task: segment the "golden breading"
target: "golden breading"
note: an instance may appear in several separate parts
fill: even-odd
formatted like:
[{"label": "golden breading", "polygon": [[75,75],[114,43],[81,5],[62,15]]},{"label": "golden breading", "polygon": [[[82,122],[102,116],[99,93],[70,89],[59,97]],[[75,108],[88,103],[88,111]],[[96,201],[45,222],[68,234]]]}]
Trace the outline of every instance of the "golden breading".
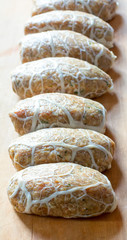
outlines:
[{"label": "golden breading", "polygon": [[113,158],[114,150],[114,142],[109,138],[95,131],[80,129],[58,128],[53,128],[49,129],[45,129],[39,130],[35,132],[27,134],[15,140],[9,147],[9,154],[11,158],[16,169],[20,170],[29,166],[47,163],[66,162],[72,162],[83,165],[83,166],[93,168],[101,172],[111,168],[111,163]]},{"label": "golden breading", "polygon": [[115,59],[115,55],[109,49],[98,43],[79,33],[67,30],[52,30],[54,31],[49,31],[45,32],[26,35],[21,42],[21,52],[20,50],[22,64],[23,63],[41,59],[43,58],[52,57],[71,57],[81,59],[93,64],[105,71],[109,70],[113,63]]},{"label": "golden breading", "polygon": [[24,32],[27,34],[43,32],[51,30],[72,30],[72,31],[81,33],[86,36],[104,45],[109,48],[113,47],[113,41],[114,31],[112,27],[101,19],[95,16],[90,14],[77,11],[62,11],[58,10],[60,11],[55,11],[49,12],[34,16],[28,20],[25,26]]},{"label": "golden breading", "polygon": [[70,128],[81,128],[94,130],[103,133],[105,132],[105,128],[106,112],[105,108],[100,103],[73,95],[56,93],[43,94],[39,95],[19,101],[9,115],[14,125],[16,131],[21,135],[38,130],[38,129],[47,128],[59,127]]},{"label": "golden breading", "polygon": [[27,168],[16,173],[11,179],[8,188],[8,196],[11,203],[17,212],[23,213],[32,214],[43,216],[51,216],[69,218],[73,218],[84,217],[82,218],[93,217],[99,215],[103,213],[110,212],[114,211],[117,205],[116,200],[115,194],[109,181],[107,177],[95,170],[72,163],[55,163],[53,164],[44,164]]},{"label": "golden breading", "polygon": [[26,63],[19,66],[14,70],[11,76],[12,82],[12,87],[15,93],[17,93],[21,98],[25,98],[30,97],[43,93],[60,92],[64,93],[75,94],[83,97],[92,98],[100,96],[105,93],[109,91],[113,88],[113,84],[112,80],[109,75],[104,72],[95,66],[90,64],[87,62],[73,58],[65,57],[61,58],[47,58],[40,60]]},{"label": "golden breading", "polygon": [[95,15],[101,18],[106,21],[107,21],[113,18],[116,12],[117,6],[117,1],[115,0],[52,0],[33,0],[35,4],[32,14],[33,15],[35,15],[43,13],[50,11],[59,10],[69,10],[85,12]]}]

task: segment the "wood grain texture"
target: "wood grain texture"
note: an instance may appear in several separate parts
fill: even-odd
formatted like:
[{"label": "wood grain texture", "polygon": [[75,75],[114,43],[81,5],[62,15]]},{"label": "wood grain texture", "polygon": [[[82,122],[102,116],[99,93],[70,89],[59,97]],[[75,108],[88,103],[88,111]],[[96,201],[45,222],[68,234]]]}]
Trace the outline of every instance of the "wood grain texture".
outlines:
[{"label": "wood grain texture", "polygon": [[107,130],[106,134],[116,142],[116,150],[114,159],[112,169],[105,173],[111,181],[117,196],[118,202],[118,207],[115,212],[91,219],[87,219],[69,220],[57,218],[44,218],[33,216],[18,214],[14,211],[7,198],[6,189],[9,180],[15,171],[9,158],[7,149],[12,140],[17,136],[9,119],[8,113],[18,100],[18,97],[13,93],[11,88],[10,73],[20,62],[18,48],[18,43],[23,35],[23,27],[26,21],[30,16],[32,8],[32,0],[23,1],[9,0],[4,1],[0,0],[0,14],[1,20],[0,43],[0,68],[1,72],[0,91],[0,124],[1,128],[0,133],[0,183],[0,204],[1,208],[0,215],[0,239],[3,240],[57,240],[105,240],[127,240],[127,193],[126,189],[127,183],[127,146],[126,148],[127,140],[127,57],[127,4],[126,0],[120,1],[120,3],[117,16],[110,22],[115,29],[115,43],[114,52],[118,57],[113,69],[110,70],[110,74],[114,80],[114,90],[112,94],[106,94],[98,99],[99,102],[103,103],[108,111]]}]

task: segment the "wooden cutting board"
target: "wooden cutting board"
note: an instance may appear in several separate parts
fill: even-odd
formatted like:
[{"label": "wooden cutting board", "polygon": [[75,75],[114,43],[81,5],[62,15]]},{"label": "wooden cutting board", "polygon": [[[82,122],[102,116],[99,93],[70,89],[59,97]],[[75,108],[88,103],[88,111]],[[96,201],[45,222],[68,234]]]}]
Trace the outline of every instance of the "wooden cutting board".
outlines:
[{"label": "wooden cutting board", "polygon": [[23,35],[23,27],[26,21],[30,17],[32,6],[32,0],[24,0],[20,1],[14,0],[8,0],[4,1],[0,0],[0,15],[1,19],[0,38],[0,70],[1,74],[0,83],[0,149],[0,221],[0,240],[73,240],[127,240],[127,1],[125,0],[120,1],[120,3],[117,16],[111,21],[111,25],[115,28],[115,46],[113,50],[118,57],[113,69],[109,72],[114,81],[114,90],[111,94],[107,94],[97,100],[104,104],[104,105],[108,111],[107,128],[106,134],[116,142],[116,149],[112,167],[113,168],[105,173],[111,181],[117,196],[118,202],[118,207],[115,212],[91,219],[81,219],[69,220],[57,218],[30,216],[29,215],[17,214],[13,209],[8,200],[6,190],[10,178],[15,172],[15,170],[8,155],[8,146],[13,138],[17,137],[10,120],[8,116],[8,113],[18,100],[18,98],[13,92],[11,88],[10,73],[20,62],[18,44]]}]

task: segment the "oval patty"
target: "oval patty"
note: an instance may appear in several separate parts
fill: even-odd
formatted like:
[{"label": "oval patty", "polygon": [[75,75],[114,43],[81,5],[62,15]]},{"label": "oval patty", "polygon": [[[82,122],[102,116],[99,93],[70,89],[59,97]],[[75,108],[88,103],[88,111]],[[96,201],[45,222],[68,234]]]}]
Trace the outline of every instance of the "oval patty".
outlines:
[{"label": "oval patty", "polygon": [[69,10],[86,12],[97,16],[101,18],[106,21],[112,19],[115,14],[117,8],[117,4],[116,0],[75,0],[37,0],[33,0],[35,4],[34,9],[32,13],[32,15],[35,15],[43,13],[50,11],[59,10]]},{"label": "oval patty", "polygon": [[39,95],[19,101],[16,105],[14,109],[9,114],[14,125],[16,131],[21,135],[26,133],[35,131],[39,129],[53,127],[76,128],[82,128],[91,129],[100,132],[104,133],[105,129],[105,117],[106,111],[104,107],[100,103],[87,99],[72,95],[67,94],[53,93],[43,94]]},{"label": "oval patty", "polygon": [[54,11],[46,13],[45,13],[35,16],[28,20],[28,21],[25,26],[24,32],[27,34],[43,32],[51,30],[72,30],[72,31],[81,33],[86,36],[104,45],[109,48],[113,47],[113,41],[114,31],[112,27],[101,19],[95,16],[90,14],[77,11]]},{"label": "oval patty", "polygon": [[12,87],[15,93],[16,93],[22,98],[33,97],[31,96],[37,95],[41,93],[60,92],[64,93],[75,94],[84,97],[92,98],[100,96],[106,92],[113,88],[113,84],[112,80],[109,75],[104,72],[95,66],[88,63],[84,61],[73,58],[64,57],[62,58],[48,58],[23,64],[17,67],[13,72],[11,76],[12,82]]},{"label": "oval patty", "polygon": [[114,150],[114,142],[109,138],[101,134],[94,131],[81,129],[53,128],[51,129],[44,129],[31,133],[25,135],[17,139],[10,145],[9,150],[9,155],[12,160],[15,167],[19,170],[30,166],[47,163],[66,162],[72,162],[80,164],[87,167],[93,168],[102,172],[103,171],[111,168],[111,163],[113,158]]},{"label": "oval patty", "polygon": [[28,62],[41,59],[43,58],[52,57],[70,57],[77,58],[83,60],[84,60],[97,66],[103,70],[106,71],[111,67],[115,59],[115,55],[109,49],[98,43],[82,35],[82,34],[67,30],[59,31],[61,30],[52,30],[54,31],[49,31],[40,33],[30,34],[24,37],[21,43],[21,51],[20,51],[22,63]]},{"label": "oval patty", "polygon": [[84,217],[84,218],[96,216],[106,212],[111,212],[115,210],[116,206],[116,201],[115,194],[109,181],[107,177],[95,170],[72,163],[57,163],[53,164],[45,164],[27,168],[16,173],[11,179],[8,188],[8,196],[11,203],[17,212],[30,214],[34,214],[42,216],[57,216],[67,218],[73,218]]}]

